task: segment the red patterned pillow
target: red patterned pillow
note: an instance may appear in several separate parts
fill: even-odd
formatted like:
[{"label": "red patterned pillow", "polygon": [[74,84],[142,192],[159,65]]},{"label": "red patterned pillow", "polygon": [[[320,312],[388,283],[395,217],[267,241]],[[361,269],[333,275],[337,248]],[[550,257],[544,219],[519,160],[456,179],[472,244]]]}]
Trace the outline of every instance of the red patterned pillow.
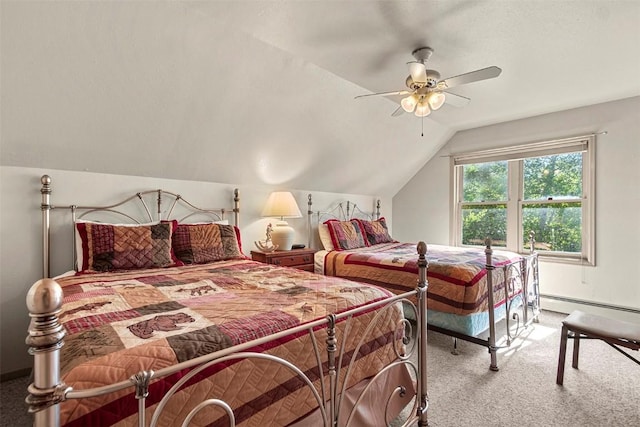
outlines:
[{"label": "red patterned pillow", "polygon": [[324,223],[328,226],[328,228],[335,250],[340,250],[353,249],[368,246],[368,242],[364,236],[364,231],[359,221],[355,219],[349,221],[328,220]]},{"label": "red patterned pillow", "polygon": [[140,225],[120,225],[90,222],[79,222],[75,224],[82,244],[82,265],[77,267],[82,271],[104,271],[167,267],[181,264],[173,255],[171,244],[172,237],[177,221],[154,224]]},{"label": "red patterned pillow", "polygon": [[381,243],[396,242],[389,234],[385,218],[381,217],[380,219],[373,221],[364,220],[360,219],[358,220],[362,226],[364,230],[369,245],[372,245]]},{"label": "red patterned pillow", "polygon": [[199,264],[235,258],[244,258],[239,246],[239,232],[235,226],[211,223],[203,224],[179,224],[173,236],[173,249],[177,258],[185,264]]}]

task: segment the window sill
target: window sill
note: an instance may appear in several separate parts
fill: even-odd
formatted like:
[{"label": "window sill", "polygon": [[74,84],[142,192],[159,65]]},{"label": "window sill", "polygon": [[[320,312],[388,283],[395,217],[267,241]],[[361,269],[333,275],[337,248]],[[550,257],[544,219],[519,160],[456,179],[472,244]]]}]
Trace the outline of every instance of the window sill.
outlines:
[{"label": "window sill", "polygon": [[[595,263],[591,262],[585,258],[577,257],[573,257],[554,255],[546,254],[543,252],[537,252],[539,257],[539,261],[547,263],[554,263],[581,266],[595,267]],[[524,255],[528,254],[528,252],[523,254]]]}]

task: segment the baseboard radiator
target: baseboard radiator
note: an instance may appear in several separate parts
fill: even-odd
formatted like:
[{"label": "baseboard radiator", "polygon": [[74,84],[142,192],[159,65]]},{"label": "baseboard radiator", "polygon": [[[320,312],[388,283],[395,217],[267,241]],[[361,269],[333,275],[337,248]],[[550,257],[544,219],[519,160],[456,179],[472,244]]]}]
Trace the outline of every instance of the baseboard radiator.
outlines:
[{"label": "baseboard radiator", "polygon": [[612,310],[626,312],[635,314],[640,315],[640,309],[596,302],[583,300],[567,297],[565,297],[547,294],[540,294],[540,298],[567,303],[583,305]]}]

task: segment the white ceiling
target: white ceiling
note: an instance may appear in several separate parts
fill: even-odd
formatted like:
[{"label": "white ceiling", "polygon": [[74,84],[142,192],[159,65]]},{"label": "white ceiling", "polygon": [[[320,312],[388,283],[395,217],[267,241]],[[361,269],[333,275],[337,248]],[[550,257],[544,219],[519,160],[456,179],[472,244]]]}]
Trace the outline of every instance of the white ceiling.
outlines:
[{"label": "white ceiling", "polygon": [[[346,193],[394,195],[456,131],[623,98],[640,95],[640,1],[440,1],[322,1],[100,2],[2,2],[2,164],[105,172]],[[353,99],[358,94],[403,89],[412,49],[429,45],[435,51],[427,65],[447,77],[494,65],[503,69],[500,77],[455,88],[454,92],[472,99],[463,109],[446,105],[423,122],[414,116],[390,117],[401,97]]]}]

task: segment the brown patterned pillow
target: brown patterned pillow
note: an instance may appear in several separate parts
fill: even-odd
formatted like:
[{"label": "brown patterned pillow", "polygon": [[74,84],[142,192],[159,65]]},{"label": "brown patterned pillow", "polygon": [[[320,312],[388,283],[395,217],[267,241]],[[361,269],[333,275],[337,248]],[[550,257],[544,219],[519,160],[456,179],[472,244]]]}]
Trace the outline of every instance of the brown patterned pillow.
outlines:
[{"label": "brown patterned pillow", "polygon": [[239,246],[235,227],[231,225],[227,225],[211,223],[205,224],[179,224],[174,234],[172,242],[174,252],[177,258],[185,264],[199,264],[236,258],[244,258]]},{"label": "brown patterned pillow", "polygon": [[328,227],[335,250],[340,250],[353,249],[368,246],[368,243],[364,236],[364,232],[361,225],[357,219],[353,219],[350,221],[329,220],[324,222]]},{"label": "brown patterned pillow", "polygon": [[82,244],[82,265],[77,267],[82,271],[101,271],[124,270],[165,267],[181,264],[173,255],[171,243],[172,235],[177,222],[173,221],[155,224],[137,225],[120,225],[90,222],[79,222],[75,224]]},{"label": "brown patterned pillow", "polygon": [[381,243],[396,242],[389,234],[385,218],[381,217],[380,219],[373,221],[358,219],[363,228],[367,239],[369,244],[372,245]]}]

